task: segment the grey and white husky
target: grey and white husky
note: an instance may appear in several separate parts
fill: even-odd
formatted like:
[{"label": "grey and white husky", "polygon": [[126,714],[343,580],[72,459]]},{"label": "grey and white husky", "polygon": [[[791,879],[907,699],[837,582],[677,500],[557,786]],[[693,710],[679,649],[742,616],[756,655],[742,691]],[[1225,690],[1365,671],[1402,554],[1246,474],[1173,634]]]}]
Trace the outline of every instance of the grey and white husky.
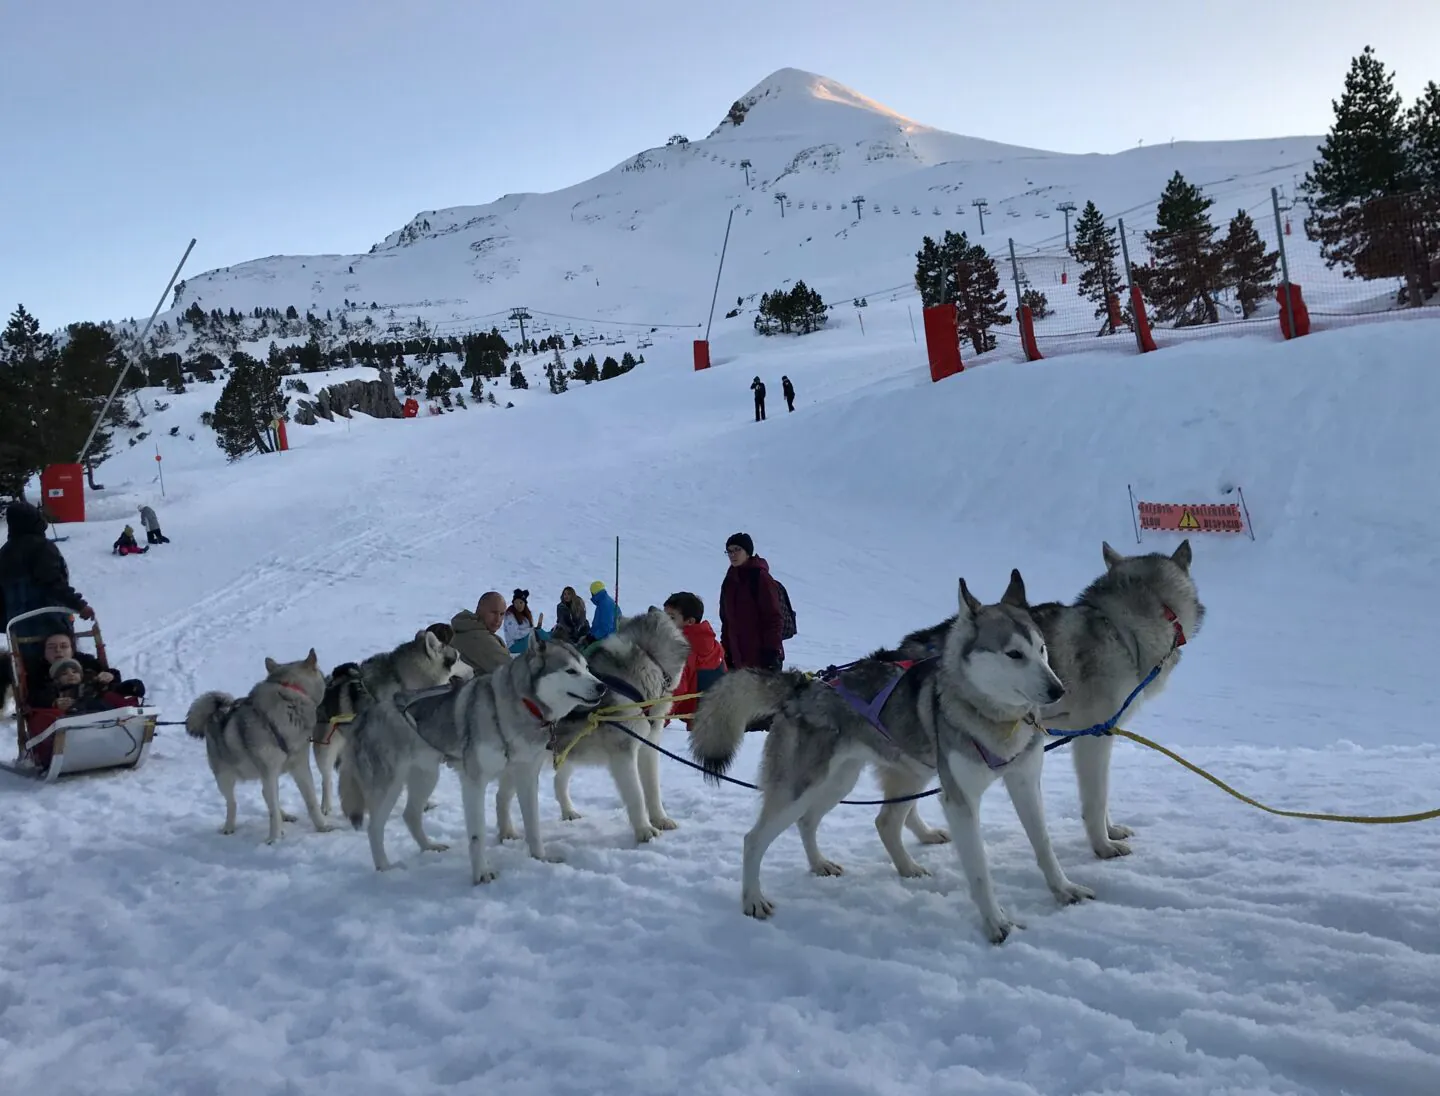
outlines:
[{"label": "grey and white husky", "polygon": [[[1101,549],[1106,571],[1081,593],[1073,604],[1046,603],[1033,606],[1030,613],[1044,635],[1051,664],[1066,688],[1064,699],[1039,713],[1045,726],[1057,731],[1086,729],[1112,719],[1130,694],[1158,666],[1160,671],[1124,713],[1127,720],[1165,687],[1181,656],[1180,648],[1198,633],[1206,615],[1191,574],[1192,550],[1187,538],[1173,552],[1123,556],[1105,542]],[[1108,810],[1109,773],[1113,739],[1109,736],[1078,737],[1071,743],[1085,829],[1095,855],[1107,859],[1130,853],[1125,841],[1134,831],[1111,822]],[[937,651],[952,622],[910,633],[895,650],[876,652],[873,658],[923,659]]]},{"label": "grey and white husky", "polygon": [[316,653],[312,648],[304,660],[284,664],[265,658],[267,676],[242,699],[220,691],[205,692],[192,703],[184,720],[188,735],[205,741],[208,762],[227,807],[221,834],[234,834],[236,823],[235,784],[240,781],[260,780],[269,815],[268,844],[282,837],[282,822],[297,820],[280,809],[279,776],[288,771],[300,792],[312,822],[321,833],[332,829],[321,817],[309,763],[309,746],[318,706],[325,691],[325,677],[318,668]]},{"label": "grey and white husky", "polygon": [[[760,863],[771,842],[793,823],[797,826],[813,873],[839,875],[842,869],[821,854],[815,837],[822,818],[850,792],[867,763],[878,768],[887,798],[919,792],[938,772],[943,805],[973,898],[990,941],[1001,943],[1017,925],[996,902],[979,825],[980,796],[997,778],[1004,781],[1052,894],[1066,905],[1095,895],[1067,878],[1054,854],[1046,827],[1040,785],[1044,734],[1033,722],[1034,713],[1064,696],[1063,686],[1048,664],[1044,639],[1030,615],[1021,576],[1016,570],[999,604],[982,605],[960,580],[959,611],[941,640],[939,656],[904,670],[874,658],[859,661],[830,683],[790,672],[777,674],[748,670],[726,675],[705,694],[690,727],[692,755],[712,774],[722,774],[733,761],[750,723],[772,716],[759,778],[763,799],[759,819],[744,839],[742,907],[747,915],[765,919],[774,909],[760,888]],[[900,830],[913,804],[898,804],[876,821],[883,841],[902,874],[922,874],[900,844]]]},{"label": "grey and white husky", "polygon": [[470,679],[474,673],[453,648],[446,646],[432,632],[422,631],[390,651],[372,656],[360,662],[357,673],[360,697],[354,720],[338,728],[327,749],[333,752],[337,739],[341,762],[338,784],[342,810],[358,830],[369,810],[369,837],[376,868],[385,871],[391,866],[384,851],[383,830],[402,790],[408,794],[402,818],[422,851],[444,851],[449,846],[430,840],[423,829],[423,816],[427,802],[439,779],[439,761],[416,739],[414,727],[394,701],[398,695]]},{"label": "grey and white husky", "polygon": [[322,784],[321,811],[328,816],[332,810],[331,788],[336,767],[354,720],[371,702],[374,695],[393,696],[397,691],[421,689],[471,677],[475,673],[456,651],[426,630],[391,651],[374,655],[360,663],[345,663],[336,667],[327,678],[326,692],[318,713],[314,736],[314,753]]},{"label": "grey and white husky", "polygon": [[[548,861],[541,835],[538,811],[538,778],[555,740],[556,725],[577,709],[596,707],[605,695],[606,686],[589,672],[584,656],[567,642],[542,640],[534,634],[525,652],[497,670],[455,687],[396,697],[396,704],[413,722],[412,740],[402,761],[413,772],[446,760],[460,776],[473,882],[478,885],[496,878],[487,860],[484,818],[486,789],[490,783],[507,776],[518,795],[528,849],[534,858]],[[342,773],[342,803],[345,795],[345,775],[349,771],[348,758]],[[372,824],[372,848],[378,848],[377,868],[384,851],[376,846]]]},{"label": "grey and white husky", "polygon": [[[568,750],[565,762],[556,769],[553,789],[565,821],[581,818],[569,796],[569,783],[577,765],[607,765],[624,805],[637,842],[642,843],[678,826],[666,813],[661,797],[658,753],[617,728],[623,726],[650,743],[658,744],[672,703],[667,702],[644,709],[628,710],[585,734],[586,719],[573,716],[558,723],[554,731],[556,757]],[[617,629],[586,654],[589,671],[608,686],[601,706],[623,706],[670,695],[684,668],[690,647],[682,632],[662,609],[652,608],[644,614],[622,619]],[[502,776],[495,801],[500,840],[516,838],[508,808],[515,791],[509,777]]]}]

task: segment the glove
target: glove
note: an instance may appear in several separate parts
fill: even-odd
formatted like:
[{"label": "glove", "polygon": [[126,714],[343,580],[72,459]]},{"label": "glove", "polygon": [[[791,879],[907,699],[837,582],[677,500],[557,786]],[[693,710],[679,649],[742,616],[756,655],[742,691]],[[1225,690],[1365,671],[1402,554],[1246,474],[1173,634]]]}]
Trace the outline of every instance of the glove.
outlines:
[{"label": "glove", "polygon": [[783,658],[778,652],[770,651],[762,651],[760,657],[762,668],[767,671],[777,673],[783,669]]},{"label": "glove", "polygon": [[93,609],[87,604],[83,605],[78,614],[82,620],[93,621],[95,616]]}]

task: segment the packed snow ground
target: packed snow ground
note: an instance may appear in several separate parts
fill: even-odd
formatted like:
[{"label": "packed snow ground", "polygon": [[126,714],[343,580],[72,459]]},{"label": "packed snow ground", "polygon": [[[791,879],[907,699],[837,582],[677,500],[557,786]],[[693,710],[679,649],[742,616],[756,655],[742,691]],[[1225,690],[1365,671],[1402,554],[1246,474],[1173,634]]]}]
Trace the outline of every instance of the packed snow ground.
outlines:
[{"label": "packed snow ground", "polygon": [[[584,819],[562,824],[547,786],[541,793],[547,840],[565,864],[539,864],[507,845],[493,886],[470,887],[454,778],[443,777],[427,827],[457,850],[420,857],[396,820],[388,844],[409,870],[375,874],[363,835],[293,825],[269,848],[258,785],[243,788],[239,832],[220,837],[222,806],[199,744],[166,727],[145,769],[39,785],[0,775],[0,1092],[415,1095],[449,1089],[533,1094],[1121,1094],[1434,1094],[1440,1081],[1440,823],[1367,827],[1283,820],[1247,808],[1157,755],[1117,744],[1111,813],[1137,830],[1131,858],[1096,862],[1083,836],[1069,760],[1054,753],[1045,778],[1050,825],[1067,872],[1100,896],[1082,908],[1055,908],[1003,790],[985,799],[987,841],[1000,899],[1029,925],[999,949],[984,942],[953,848],[921,847],[931,879],[900,881],[882,850],[868,808],[837,808],[820,833],[843,878],[811,878],[795,835],[778,840],[764,866],[774,921],[752,922],[739,911],[740,845],[756,799],[665,762],[666,807],[682,828],[636,849],[607,774],[582,770],[573,793]],[[1324,333],[1292,344],[1227,339],[1134,359],[1112,353],[988,365],[932,386],[900,306],[889,335],[842,329],[796,341],[722,340],[710,373],[653,361],[620,379],[503,409],[291,429],[292,452],[225,465],[208,444],[167,442],[163,500],[148,443],[123,452],[100,471],[107,488],[63,547],[123,669],[143,677],[170,720],[202,689],[247,690],[268,656],[297,657],[313,644],[327,666],[389,647],[495,589],[527,586],[549,620],[561,587],[612,579],[614,536],[622,536],[620,603],[632,612],[689,588],[714,612],[728,533],[748,529],[795,601],[800,626],[788,660],[811,668],[857,655],[952,612],[957,575],[992,600],[1018,565],[1034,598],[1072,598],[1101,568],[1100,541],[1135,552],[1126,485],[1147,501],[1226,500],[1243,487],[1258,539],[1196,538],[1194,572],[1210,614],[1168,690],[1132,724],[1267,802],[1302,809],[1380,814],[1440,807],[1431,691],[1440,527],[1419,446],[1440,429],[1433,326],[1419,321]],[[108,546],[140,501],[154,502],[172,544],[122,560]],[[757,372],[770,384],[769,422],[752,424],[748,384]],[[798,409],[784,413],[780,373],[796,381]],[[753,773],[761,743],[752,735],[736,773]]]}]

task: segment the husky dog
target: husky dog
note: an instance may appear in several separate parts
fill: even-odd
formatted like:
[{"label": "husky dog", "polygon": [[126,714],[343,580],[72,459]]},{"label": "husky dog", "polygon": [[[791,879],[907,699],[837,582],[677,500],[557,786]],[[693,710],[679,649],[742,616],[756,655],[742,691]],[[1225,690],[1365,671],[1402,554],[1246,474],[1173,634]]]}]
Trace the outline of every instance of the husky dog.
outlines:
[{"label": "husky dog", "polygon": [[344,729],[368,700],[358,663],[348,662],[336,667],[327,677],[325,692],[317,711],[317,717],[312,737],[312,749],[321,780],[321,814],[330,817],[333,803],[332,792],[336,765],[345,740]]},{"label": "husky dog", "polygon": [[[394,703],[415,722],[408,754],[395,762],[414,774],[446,761],[459,772],[474,884],[490,883],[496,876],[487,861],[484,820],[484,799],[488,784],[509,774],[519,800],[527,844],[534,859],[548,860],[540,834],[537,779],[555,739],[556,724],[580,708],[598,706],[608,687],[588,671],[585,657],[565,641],[543,641],[536,632],[524,653],[499,669],[455,687],[399,696]],[[372,818],[371,835],[378,868],[384,856]],[[398,768],[390,783],[397,788],[405,773]],[[342,802],[349,763],[342,770]]]},{"label": "husky dog", "polygon": [[305,660],[283,664],[266,657],[267,678],[253,687],[247,696],[239,699],[220,691],[205,692],[193,702],[184,720],[188,735],[205,741],[207,758],[226,805],[226,818],[220,833],[234,834],[236,822],[235,784],[241,780],[260,780],[269,814],[269,844],[282,837],[282,822],[297,820],[280,809],[279,776],[289,772],[304,801],[312,823],[320,833],[331,829],[320,814],[309,764],[308,744],[326,682],[317,665],[317,655],[312,648]]},{"label": "husky dog", "polygon": [[[586,720],[573,716],[558,723],[554,734],[556,756],[570,750],[554,775],[554,791],[564,821],[581,818],[569,796],[569,782],[577,765],[607,765],[626,809],[637,843],[643,843],[678,825],[667,816],[661,798],[658,753],[616,728],[623,726],[651,743],[658,743],[672,705],[669,701],[644,709],[630,710],[586,733]],[[589,672],[608,686],[602,706],[625,706],[670,695],[683,670],[690,648],[681,631],[663,610],[653,607],[643,615],[623,618],[617,629],[586,655]],[[500,840],[516,838],[508,809],[515,790],[509,774],[501,778],[495,801]]]},{"label": "husky dog", "polygon": [[358,830],[368,806],[370,813],[369,836],[377,870],[391,867],[383,849],[383,830],[402,790],[408,791],[403,819],[422,851],[445,851],[449,846],[429,840],[422,823],[427,801],[439,779],[439,763],[411,765],[412,755],[425,747],[416,741],[413,726],[394,702],[396,695],[464,681],[474,676],[472,668],[430,631],[418,631],[414,637],[390,651],[372,656],[359,663],[358,674],[347,675],[358,690],[342,689],[340,698],[359,699],[354,721],[337,728],[329,752],[337,745],[342,760],[338,781],[341,809]]},{"label": "husky dog", "polygon": [[[1158,666],[1160,671],[1126,710],[1127,719],[1165,687],[1182,654],[1179,648],[1198,633],[1206,615],[1190,571],[1192,552],[1188,538],[1172,554],[1152,553],[1126,557],[1105,543],[1101,544],[1106,572],[1089,585],[1071,605],[1048,603],[1032,606],[1031,614],[1045,636],[1051,663],[1067,690],[1063,701],[1039,713],[1044,726],[1057,731],[1086,729],[1113,719],[1131,692]],[[1095,856],[1106,859],[1130,853],[1125,841],[1134,831],[1112,823],[1107,809],[1112,736],[1079,736],[1072,741],[1084,825]],[[910,633],[896,650],[875,652],[873,659],[922,659],[936,652],[951,623]]]},{"label": "husky dog", "polygon": [[[945,633],[939,656],[912,666],[896,680],[894,664],[864,659],[828,683],[791,672],[776,674],[747,670],[725,676],[707,692],[690,727],[692,755],[712,774],[722,774],[733,761],[750,722],[772,716],[759,779],[763,800],[759,819],[744,840],[742,908],[750,917],[767,918],[774,910],[760,889],[760,863],[768,847],[790,824],[797,824],[812,872],[821,875],[839,875],[842,869],[821,854],[815,837],[821,819],[851,790],[867,763],[879,768],[887,798],[919,792],[938,771],[944,808],[973,898],[991,942],[1002,943],[1017,925],[996,902],[979,825],[980,796],[995,779],[1003,779],[1053,895],[1067,905],[1095,895],[1067,878],[1053,852],[1045,823],[1040,784],[1044,733],[1032,722],[1035,711],[1062,698],[1065,689],[1048,664],[1044,639],[1030,616],[1021,575],[1016,570],[999,604],[983,606],[960,580],[958,613]],[[885,843],[902,874],[921,874],[900,845],[899,832],[911,804],[898,804],[899,810],[876,821]],[[873,697],[867,710],[857,694]]]}]

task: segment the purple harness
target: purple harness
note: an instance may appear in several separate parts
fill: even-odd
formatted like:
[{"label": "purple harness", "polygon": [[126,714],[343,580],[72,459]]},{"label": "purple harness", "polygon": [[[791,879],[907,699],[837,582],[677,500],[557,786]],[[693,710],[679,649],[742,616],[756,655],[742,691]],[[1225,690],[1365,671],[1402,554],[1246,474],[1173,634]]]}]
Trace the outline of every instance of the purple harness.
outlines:
[{"label": "purple harness", "polygon": [[[883,708],[904,676],[914,665],[934,659],[919,660],[903,660],[892,663],[897,671],[873,699],[867,701],[840,683],[840,676],[850,665],[830,669],[819,675],[819,680],[830,687],[887,740],[895,742],[880,717]],[[1016,758],[1002,758],[992,752],[974,736],[965,735],[986,765],[993,770],[999,770],[1010,764]]]}]

